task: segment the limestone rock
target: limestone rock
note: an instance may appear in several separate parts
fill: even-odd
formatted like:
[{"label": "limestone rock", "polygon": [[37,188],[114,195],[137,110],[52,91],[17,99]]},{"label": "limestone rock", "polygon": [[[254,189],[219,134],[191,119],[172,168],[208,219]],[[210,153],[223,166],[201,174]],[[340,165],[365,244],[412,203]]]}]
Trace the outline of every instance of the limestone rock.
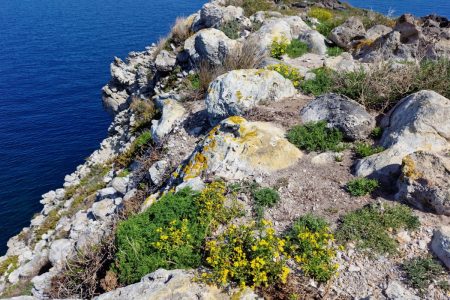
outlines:
[{"label": "limestone rock", "polygon": [[[140,282],[106,293],[94,298],[96,300],[116,300],[127,299],[142,300],[153,299],[164,300],[187,299],[204,299],[221,300],[232,298],[225,293],[222,293],[218,288],[193,281],[194,275],[192,272],[181,270],[169,270],[160,269],[142,278]],[[245,299],[249,300],[258,298],[252,291],[247,289],[235,299]]]},{"label": "limestone rock", "polygon": [[155,162],[149,169],[149,175],[152,182],[157,186],[161,184],[163,179],[163,175],[164,175],[169,165],[167,161],[163,160],[162,160]]},{"label": "limestone rock", "polygon": [[162,50],[157,56],[155,60],[156,69],[161,72],[168,72],[172,70],[176,63],[176,59],[175,55],[172,54],[165,50]]},{"label": "limestone rock", "polygon": [[430,152],[435,152],[444,151],[450,148],[450,120],[448,117],[450,114],[450,100],[440,95],[433,91],[424,90],[408,96],[401,100],[391,111],[385,120],[386,126],[382,137],[380,141],[380,145],[387,149],[381,153],[362,159],[356,165],[355,170],[356,176],[372,176],[378,178],[383,183],[388,184],[396,181],[400,171],[400,166],[403,158],[407,155],[420,150]]},{"label": "limestone rock", "polygon": [[161,102],[162,106],[162,117],[158,120],[153,120],[151,130],[153,140],[157,143],[161,141],[166,135],[170,133],[173,129],[182,119],[186,112],[183,106],[178,102],[172,99],[166,99]]},{"label": "limestone rock", "polygon": [[200,11],[199,17],[193,25],[193,29],[195,32],[201,29],[206,28],[218,28],[222,25],[228,22],[235,21],[239,23],[244,26],[251,26],[251,23],[249,19],[245,17],[243,7],[227,6],[220,6],[214,3],[206,3]]},{"label": "limestone rock", "polygon": [[208,116],[211,124],[216,124],[221,120],[229,116],[241,115],[262,101],[270,102],[279,100],[283,98],[290,97],[296,94],[296,90],[291,81],[285,78],[275,71],[250,69],[251,70],[234,70],[220,76],[210,84],[206,101]]},{"label": "limestone rock", "polygon": [[34,278],[30,281],[33,283],[33,287],[32,292],[33,296],[39,299],[48,299],[47,294],[51,287],[52,279],[55,274],[51,272],[47,272],[38,276],[32,277]]},{"label": "limestone rock", "polygon": [[127,186],[129,181],[128,177],[115,177],[111,182],[111,187],[112,187],[119,193],[123,195],[126,194],[127,190]]},{"label": "limestone rock", "polygon": [[291,41],[293,37],[292,37],[290,24],[282,19],[273,19],[265,22],[261,28],[257,31],[253,33],[248,37],[249,41],[259,45],[261,51],[265,51],[266,52],[270,51],[271,46],[274,40],[286,39],[287,41]]},{"label": "limestone rock", "polygon": [[340,55],[335,57],[327,57],[325,60],[324,64],[326,67],[331,69],[337,72],[353,72],[359,70],[359,69],[364,66],[358,62],[354,60],[353,56],[349,53],[345,52]]},{"label": "limestone rock", "polygon": [[450,269],[450,227],[448,226],[443,226],[434,232],[431,244],[431,248],[435,255]]},{"label": "limestone rock", "polygon": [[263,122],[248,122],[242,117],[234,116],[222,121],[222,122],[209,132],[207,136],[197,147],[191,155],[187,162],[178,167],[174,181],[185,181],[197,177],[208,178],[208,176],[216,176],[224,178],[228,180],[239,180],[253,175],[258,172],[268,173],[289,167],[295,164],[302,155],[301,151],[285,139],[285,132],[274,124]]},{"label": "limestone rock", "polygon": [[301,118],[304,123],[308,122],[326,120],[329,126],[341,130],[346,138],[352,140],[364,139],[368,136],[375,126],[375,120],[371,115],[367,113],[364,107],[355,101],[345,96],[331,93],[325,95],[319,96],[302,109],[300,113]]},{"label": "limestone rock", "polygon": [[227,56],[240,46],[240,43],[227,37],[222,31],[211,28],[201,30],[194,35],[190,37],[185,41],[184,48],[193,63],[198,65],[200,62],[205,61],[214,65],[221,65]]},{"label": "limestone rock", "polygon": [[176,191],[178,191],[184,188],[188,188],[187,187],[195,191],[201,191],[205,188],[205,184],[201,178],[200,177],[196,177],[187,180],[183,182],[179,185],[176,187]]},{"label": "limestone rock", "polygon": [[317,31],[315,30],[308,30],[299,35],[299,39],[307,44],[309,52],[321,55],[325,55],[327,52],[327,47],[325,43],[325,39],[324,36]]},{"label": "limestone rock", "polygon": [[109,199],[113,199],[119,196],[118,191],[112,187],[108,187],[97,191],[97,200],[102,200],[107,198]]},{"label": "limestone rock", "polygon": [[345,49],[351,49],[353,42],[363,39],[365,35],[366,31],[363,24],[359,18],[355,17],[349,17],[342,25],[338,26],[331,31],[329,38],[338,46]]},{"label": "limestone rock", "polygon": [[49,254],[49,260],[55,268],[60,269],[64,266],[68,258],[73,255],[74,251],[74,244],[72,240],[68,239],[58,239],[60,240],[56,240],[51,244]]},{"label": "limestone rock", "polygon": [[388,286],[384,291],[387,298],[387,299],[392,300],[406,300],[404,299],[413,300],[420,300],[420,298],[416,296],[401,285],[401,283],[397,281],[393,281],[389,282]]},{"label": "limestone rock", "polygon": [[104,199],[102,200],[94,203],[91,208],[90,211],[94,216],[95,218],[100,220],[104,220],[109,216],[113,214],[116,210],[116,205],[115,200],[111,199]]},{"label": "limestone rock", "polygon": [[383,36],[387,34],[393,30],[392,28],[387,26],[378,24],[379,25],[376,25],[367,30],[365,37],[367,40],[374,41]]},{"label": "limestone rock", "polygon": [[424,211],[429,211],[450,216],[450,157],[448,156],[418,151],[407,156],[403,159],[402,170],[402,175],[399,179],[397,185],[399,190],[396,196],[396,200],[404,201]]}]

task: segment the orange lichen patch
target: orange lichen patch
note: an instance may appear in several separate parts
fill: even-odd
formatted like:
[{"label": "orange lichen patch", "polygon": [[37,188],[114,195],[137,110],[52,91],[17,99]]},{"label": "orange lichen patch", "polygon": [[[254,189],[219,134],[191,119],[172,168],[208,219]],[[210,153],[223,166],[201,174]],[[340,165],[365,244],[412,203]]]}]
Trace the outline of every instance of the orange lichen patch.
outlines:
[{"label": "orange lichen patch", "polygon": [[413,180],[415,180],[423,176],[422,175],[421,173],[417,171],[415,163],[409,154],[408,156],[404,157],[402,161],[402,172],[404,176],[409,178]]},{"label": "orange lichen patch", "polygon": [[185,180],[188,179],[194,178],[200,176],[203,171],[207,169],[208,165],[207,163],[207,159],[203,154],[201,151],[197,152],[194,156],[184,168],[183,171]]},{"label": "orange lichen patch", "polygon": [[374,42],[373,40],[369,39],[365,39],[361,41],[354,47],[358,50],[361,49],[365,47],[370,47]]}]

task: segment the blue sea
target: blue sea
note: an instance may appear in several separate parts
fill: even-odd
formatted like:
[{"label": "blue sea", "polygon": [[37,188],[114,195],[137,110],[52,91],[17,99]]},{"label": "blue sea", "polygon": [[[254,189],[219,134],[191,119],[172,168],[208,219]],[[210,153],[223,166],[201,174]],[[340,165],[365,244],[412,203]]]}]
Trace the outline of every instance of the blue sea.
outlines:
[{"label": "blue sea", "polygon": [[50,0],[2,0],[0,7],[0,256],[6,252],[6,240],[28,225],[33,214],[41,210],[40,195],[48,191],[62,186],[64,176],[69,173],[98,147],[101,140],[106,136],[111,117],[104,111],[101,101],[101,87],[110,80],[109,65],[114,56],[125,58],[130,51],[142,50],[160,37],[166,35],[177,16],[186,16],[200,9],[205,0]]},{"label": "blue sea", "polygon": [[[188,15],[200,8],[206,0],[80,0],[76,1],[62,0],[2,0],[0,8],[0,256],[5,252],[7,239],[29,224],[31,216],[42,208],[39,203],[40,195],[51,189],[61,187],[65,175],[72,172],[99,144],[105,136],[111,119],[102,109],[100,88],[109,80],[109,65],[115,55],[124,59],[129,51],[141,50],[167,33],[176,16]],[[387,13],[392,10],[397,15],[407,11],[422,16],[435,12],[450,17],[450,0],[349,0],[351,4]]]}]

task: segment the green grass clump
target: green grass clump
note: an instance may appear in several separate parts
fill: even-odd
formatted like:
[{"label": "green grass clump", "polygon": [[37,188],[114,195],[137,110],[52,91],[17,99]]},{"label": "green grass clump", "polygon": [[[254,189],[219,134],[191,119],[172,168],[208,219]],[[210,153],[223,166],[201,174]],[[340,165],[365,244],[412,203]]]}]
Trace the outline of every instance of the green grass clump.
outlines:
[{"label": "green grass clump", "polygon": [[41,240],[42,235],[55,228],[61,217],[60,213],[59,213],[57,208],[55,208],[48,213],[47,217],[44,221],[35,231],[36,240],[38,241]]},{"label": "green grass clump", "polygon": [[422,258],[418,257],[412,259],[408,261],[403,264],[403,268],[407,276],[407,282],[414,288],[418,289],[419,291],[424,292],[428,287],[436,278],[445,274],[445,271],[442,265],[430,257]]},{"label": "green grass clump", "polygon": [[15,256],[8,256],[4,261],[0,262],[0,276],[1,276],[5,274],[9,274],[16,269],[17,269],[18,265],[18,256],[14,255]]},{"label": "green grass clump", "polygon": [[277,191],[271,188],[260,188],[255,190],[252,194],[255,200],[255,203],[262,206],[267,207],[273,207],[280,199],[280,197]]},{"label": "green grass clump", "polygon": [[315,18],[321,22],[323,22],[331,20],[333,18],[333,14],[329,9],[317,7],[313,7],[309,10],[308,15],[308,17]]},{"label": "green grass clump", "polygon": [[152,140],[152,136],[150,130],[147,130],[143,132],[134,140],[129,149],[125,151],[119,155],[115,158],[114,162],[117,168],[127,168],[130,164],[136,157],[137,154],[147,148]]},{"label": "green grass clump", "polygon": [[196,268],[201,265],[204,240],[218,224],[224,223],[233,218],[240,212],[224,206],[225,198],[225,185],[220,182],[212,182],[202,192],[196,193],[189,189],[184,189],[174,193],[170,192],[163,196],[143,213],[136,215],[125,221],[119,223],[116,234],[117,251],[116,262],[118,276],[121,283],[126,284],[136,282],[143,276],[159,268],[172,269]]},{"label": "green grass clump", "polygon": [[314,79],[306,80],[302,82],[300,86],[303,91],[308,94],[312,94],[318,96],[331,91],[333,86],[333,71],[327,68],[323,67],[324,68],[319,68],[313,71],[315,75],[316,75]]},{"label": "green grass clump", "polygon": [[330,230],[328,223],[323,218],[308,214],[301,217],[293,224],[292,229],[288,232],[287,237],[291,254],[294,259],[299,265],[305,275],[310,276],[321,282],[326,282],[336,273],[338,266],[332,262],[338,249],[330,244],[334,237]]},{"label": "green grass clump", "polygon": [[197,91],[201,89],[201,85],[200,78],[198,73],[193,73],[195,74],[189,74],[187,77],[188,80],[191,88],[195,91]]},{"label": "green grass clump", "polygon": [[341,48],[336,46],[335,47],[331,47],[327,48],[327,53],[328,55],[333,57],[338,56],[344,52],[345,51]]},{"label": "green grass clump", "polygon": [[381,138],[383,133],[383,129],[382,128],[377,126],[377,127],[374,128],[371,133],[371,137],[375,139],[379,139]]},{"label": "green grass clump", "polygon": [[333,29],[342,24],[343,24],[344,20],[340,19],[331,19],[320,23],[317,27],[317,31],[323,35],[324,37],[328,37]]},{"label": "green grass clump", "polygon": [[235,20],[231,20],[223,24],[219,29],[220,30],[225,33],[225,35],[231,39],[238,39],[240,36],[241,25],[240,25],[239,21]]},{"label": "green grass clump", "polygon": [[318,122],[313,122],[307,123],[303,125],[299,125],[295,126],[289,130],[286,136],[288,140],[299,148],[309,151],[321,151],[321,152],[330,150],[333,151],[340,151],[343,149],[342,145],[343,135],[341,131],[337,129],[333,128],[327,128],[327,123],[324,121],[320,121]]},{"label": "green grass clump", "polygon": [[379,153],[385,150],[382,146],[373,146],[369,144],[361,142],[359,142],[355,144],[355,146],[354,150],[357,157],[362,158],[373,155],[374,154]]},{"label": "green grass clump", "polygon": [[379,185],[378,181],[374,179],[361,178],[358,178],[351,180],[348,182],[346,187],[348,191],[352,196],[356,197],[360,196],[364,196],[373,192]]},{"label": "green grass clump", "polygon": [[372,205],[349,213],[343,217],[342,221],[336,232],[336,237],[339,242],[343,243],[352,241],[356,243],[357,247],[361,249],[370,249],[380,254],[387,253],[395,253],[397,250],[397,241],[391,237],[390,232],[404,229],[413,230],[417,229],[420,225],[418,218],[412,214],[412,210],[406,206],[402,205],[395,205],[383,207]]},{"label": "green grass clump", "polygon": [[296,58],[301,56],[308,52],[308,45],[305,43],[299,40],[295,39],[293,39],[287,47],[285,51],[286,54],[291,58]]}]

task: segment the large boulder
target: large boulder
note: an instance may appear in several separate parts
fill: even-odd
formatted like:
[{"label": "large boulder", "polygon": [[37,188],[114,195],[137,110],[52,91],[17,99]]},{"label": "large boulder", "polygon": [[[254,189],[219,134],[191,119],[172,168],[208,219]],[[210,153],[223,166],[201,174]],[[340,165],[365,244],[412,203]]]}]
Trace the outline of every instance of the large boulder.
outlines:
[{"label": "large boulder", "polygon": [[365,38],[370,41],[374,41],[383,36],[387,34],[393,30],[392,28],[384,25],[378,24],[379,25],[375,25],[366,31]]},{"label": "large boulder", "polygon": [[404,157],[409,154],[418,151],[438,152],[450,149],[450,117],[450,100],[433,91],[424,90],[408,96],[401,100],[391,111],[385,119],[386,127],[380,141],[380,145],[387,149],[381,153],[370,156],[361,160],[356,164],[355,171],[358,176],[371,176],[376,177],[384,183],[391,183],[396,180],[400,172],[400,166]]},{"label": "large boulder", "polygon": [[290,97],[296,94],[296,90],[291,81],[285,78],[276,71],[266,70],[248,69],[250,70],[234,70],[220,76],[209,85],[206,101],[208,116],[211,124],[215,125],[221,120],[230,116],[241,115],[262,101],[277,101],[283,98]]},{"label": "large boulder", "polygon": [[299,35],[299,40],[303,41],[304,42],[308,45],[308,50],[309,52],[321,55],[325,55],[327,52],[327,47],[325,43],[325,39],[324,36],[317,31],[315,30],[309,30],[305,31]]},{"label": "large boulder", "polygon": [[352,140],[364,139],[368,136],[375,126],[375,119],[366,111],[364,107],[355,101],[345,96],[331,93],[317,97],[301,110],[300,115],[301,118],[304,123],[316,121],[327,121],[329,127],[332,127],[341,130],[346,138]]},{"label": "large boulder", "polygon": [[227,37],[222,31],[212,28],[210,29],[205,29],[201,30],[194,35],[190,37],[185,41],[184,48],[187,52],[191,60],[195,64],[199,64],[202,60],[214,65],[221,65],[229,54],[236,50],[240,45],[240,43]]},{"label": "large boulder", "polygon": [[161,142],[162,139],[173,130],[173,129],[182,119],[186,112],[183,106],[178,102],[172,99],[165,99],[156,103],[162,110],[162,114],[160,120],[153,120],[151,130],[153,140],[157,143]]},{"label": "large boulder", "polygon": [[434,254],[450,269],[450,227],[448,226],[443,226],[434,232],[431,244],[431,248]]},{"label": "large boulder", "polygon": [[193,23],[192,28],[195,32],[201,29],[208,28],[219,28],[224,24],[233,21],[237,22],[242,25],[246,27],[252,26],[249,19],[245,17],[243,7],[227,6],[220,6],[214,3],[206,3],[202,8],[198,17],[197,20]]},{"label": "large boulder", "polygon": [[117,300],[128,299],[141,300],[154,299],[163,300],[186,299],[215,299],[219,300],[232,299],[243,299],[247,300],[258,299],[257,295],[247,288],[242,291],[232,290],[230,296],[226,293],[215,287],[200,283],[194,279],[195,275],[194,272],[183,270],[169,270],[159,269],[154,272],[143,277],[140,282],[117,289],[94,298],[96,300]]},{"label": "large boulder", "polygon": [[204,140],[198,145],[186,163],[181,165],[174,174],[172,180],[179,182],[183,182],[196,177],[209,178],[216,176],[224,178],[228,180],[241,180],[259,173],[268,173],[289,167],[295,164],[302,155],[301,151],[286,140],[284,130],[278,128],[275,124],[263,122],[248,122],[243,117],[233,116],[223,121],[211,130]]},{"label": "large boulder", "polygon": [[156,69],[161,72],[168,72],[172,70],[176,63],[176,56],[166,50],[162,50],[156,57],[155,62]]},{"label": "large boulder", "polygon": [[419,151],[404,157],[402,165],[402,174],[397,184],[399,190],[396,196],[396,200],[404,201],[422,210],[436,212],[436,213],[450,216],[450,157],[443,154],[430,153]]},{"label": "large boulder", "polygon": [[251,34],[248,38],[249,41],[259,46],[261,51],[265,52],[269,52],[271,48],[272,43],[277,40],[280,41],[284,39],[289,43],[293,38],[291,32],[291,28],[288,22],[282,19],[271,19],[263,23],[263,24],[259,30]]},{"label": "large boulder", "polygon": [[71,256],[74,255],[75,250],[74,248],[74,244],[73,240],[67,239],[58,239],[60,240],[56,240],[51,244],[50,249],[48,256],[48,258],[54,268],[58,269],[62,269],[63,267]]},{"label": "large boulder", "polygon": [[351,17],[342,24],[333,29],[329,35],[329,39],[333,41],[337,45],[342,48],[347,49],[351,49],[355,42],[357,42],[365,38],[366,31],[363,24],[359,18],[355,17]]}]

